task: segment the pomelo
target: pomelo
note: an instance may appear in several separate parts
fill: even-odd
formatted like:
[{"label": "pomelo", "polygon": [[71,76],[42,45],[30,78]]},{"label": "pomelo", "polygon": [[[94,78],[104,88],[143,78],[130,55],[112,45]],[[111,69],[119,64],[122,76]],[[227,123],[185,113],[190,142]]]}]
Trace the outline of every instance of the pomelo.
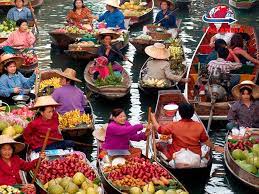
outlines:
[{"label": "pomelo", "polygon": [[53,185],[49,187],[48,186],[48,190],[49,194],[63,194],[64,193],[64,189],[59,185]]}]

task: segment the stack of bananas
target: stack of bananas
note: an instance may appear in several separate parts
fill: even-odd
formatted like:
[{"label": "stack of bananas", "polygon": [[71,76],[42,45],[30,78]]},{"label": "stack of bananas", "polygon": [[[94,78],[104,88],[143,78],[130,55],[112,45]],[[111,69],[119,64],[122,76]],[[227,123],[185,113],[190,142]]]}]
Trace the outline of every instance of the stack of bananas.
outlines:
[{"label": "stack of bananas", "polygon": [[169,46],[170,54],[170,59],[173,60],[178,60],[183,58],[183,53],[184,55],[182,47]]},{"label": "stack of bananas", "polygon": [[61,87],[60,82],[60,78],[56,77],[52,77],[52,78],[44,80],[40,82],[40,86],[39,91],[42,91],[45,87],[50,86],[54,86],[54,88],[58,88]]},{"label": "stack of bananas", "polygon": [[68,112],[63,115],[59,115],[59,126],[61,129],[68,128],[73,128],[81,124],[85,124],[88,125],[92,123],[92,119],[90,115],[88,114],[80,114],[80,112],[79,110],[76,110]]},{"label": "stack of bananas", "polygon": [[151,78],[147,78],[149,79],[145,79],[144,78],[143,83],[145,86],[153,87],[162,88],[167,86],[167,81],[164,79],[159,79]]}]

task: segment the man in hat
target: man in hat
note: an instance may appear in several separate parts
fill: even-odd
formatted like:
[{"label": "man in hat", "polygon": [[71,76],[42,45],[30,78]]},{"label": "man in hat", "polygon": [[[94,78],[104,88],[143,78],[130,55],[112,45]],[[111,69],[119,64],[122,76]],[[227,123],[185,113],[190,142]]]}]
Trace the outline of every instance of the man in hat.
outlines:
[{"label": "man in hat", "polygon": [[124,18],[125,18],[122,12],[119,10],[120,6],[120,1],[118,0],[107,0],[106,3],[106,7],[107,11],[99,17],[97,16],[94,18],[98,20],[98,22],[105,21],[108,27],[116,28],[117,27],[121,29],[125,29]]},{"label": "man in hat", "polygon": [[75,82],[82,82],[82,81],[76,78],[76,71],[70,68],[66,68],[64,72],[59,72],[59,73],[61,77],[61,86],[63,87],[57,88],[55,89],[52,95],[56,102],[58,102],[61,106],[57,107],[56,111],[61,114],[65,114],[67,112],[74,110],[80,110],[81,114],[85,112],[86,102],[86,98],[84,94],[80,89],[75,86]]},{"label": "man in hat", "polygon": [[163,27],[167,29],[172,28],[177,28],[176,19],[175,15],[171,14],[171,12],[174,7],[174,5],[172,1],[170,0],[161,0],[160,3],[161,11],[158,12],[156,16],[155,22],[156,24],[160,24]]},{"label": "man in hat", "polygon": [[235,86],[232,90],[232,95],[239,101],[236,101],[233,105],[232,104],[227,117],[229,122],[227,126],[228,129],[232,129],[235,126],[242,127],[252,127],[259,128],[259,100],[255,100],[259,98],[259,86],[252,82],[253,81],[246,80]]}]

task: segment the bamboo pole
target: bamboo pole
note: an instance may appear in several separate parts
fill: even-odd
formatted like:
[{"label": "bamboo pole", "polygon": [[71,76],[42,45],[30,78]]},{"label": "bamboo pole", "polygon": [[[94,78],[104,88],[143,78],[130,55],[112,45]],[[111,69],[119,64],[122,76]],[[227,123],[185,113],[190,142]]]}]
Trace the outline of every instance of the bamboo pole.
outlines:
[{"label": "bamboo pole", "polygon": [[[149,142],[150,138],[150,135],[147,136],[146,147],[146,157],[148,158],[149,143],[150,141]],[[151,119],[151,107],[149,107],[148,110],[148,127],[150,125]],[[148,132],[151,130],[148,128],[145,130]]]}]

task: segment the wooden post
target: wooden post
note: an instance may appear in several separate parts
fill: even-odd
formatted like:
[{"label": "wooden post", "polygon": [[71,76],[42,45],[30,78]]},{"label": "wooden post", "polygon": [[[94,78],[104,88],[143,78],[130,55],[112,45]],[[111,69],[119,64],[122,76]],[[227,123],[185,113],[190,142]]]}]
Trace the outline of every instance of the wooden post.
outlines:
[{"label": "wooden post", "polygon": [[[38,171],[40,166],[41,160],[43,158],[38,157],[40,158],[38,159],[36,167],[33,173],[32,185],[33,184],[34,184],[35,181],[37,176]],[[40,155],[44,152],[47,145],[48,140],[50,133],[51,129],[49,128],[46,134],[43,145],[41,150]]]},{"label": "wooden post", "polygon": [[[150,135],[147,136],[146,147],[146,157],[148,158],[149,143],[150,139],[150,137],[149,139]],[[150,124],[151,120],[151,107],[149,107],[148,110],[148,126]],[[148,128],[145,130],[149,132],[151,130]]]}]

